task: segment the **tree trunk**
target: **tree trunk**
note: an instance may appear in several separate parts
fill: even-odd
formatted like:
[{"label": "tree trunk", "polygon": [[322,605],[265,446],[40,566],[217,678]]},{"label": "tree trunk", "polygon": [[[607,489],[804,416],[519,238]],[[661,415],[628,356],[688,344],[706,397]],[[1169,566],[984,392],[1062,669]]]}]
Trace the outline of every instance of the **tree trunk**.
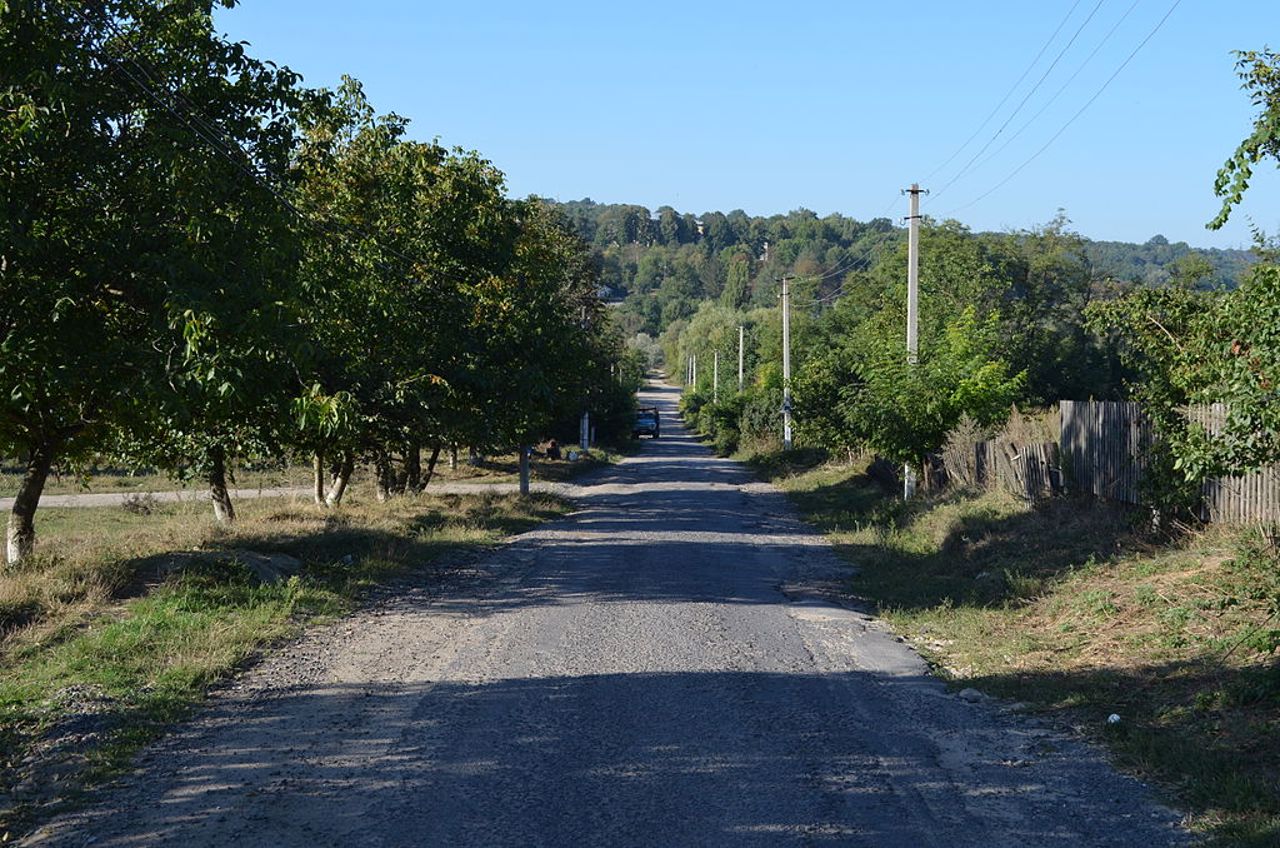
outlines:
[{"label": "tree trunk", "polygon": [[220,523],[233,523],[236,517],[234,508],[227,487],[226,478],[225,451],[220,447],[215,447],[210,450],[209,456],[210,464],[207,477],[215,518]]},{"label": "tree trunk", "polygon": [[519,491],[522,496],[528,496],[530,488],[530,446],[526,445],[520,445],[519,468]]},{"label": "tree trunk", "polygon": [[458,461],[458,445],[455,443],[450,446],[449,463],[449,468],[451,471],[457,469]]},{"label": "tree trunk", "polygon": [[409,493],[416,494],[421,492],[423,488],[422,478],[421,445],[414,443],[407,446],[404,455],[405,484],[404,489]]},{"label": "tree trunk", "polygon": [[31,450],[26,464],[26,468],[11,510],[8,524],[6,554],[9,566],[16,566],[32,553],[35,540],[34,516],[51,467],[54,452],[51,445],[43,444]]},{"label": "tree trunk", "polygon": [[429,457],[425,476],[418,491],[420,492],[425,489],[432,479],[442,448],[441,443],[436,443],[433,447],[432,451]]},{"label": "tree trunk", "polygon": [[325,470],[323,457],[323,453],[317,450],[314,456],[314,463],[313,467],[314,475],[314,501],[317,506],[326,506],[325,487]]},{"label": "tree trunk", "polygon": [[387,502],[390,498],[395,485],[394,468],[389,453],[384,450],[378,450],[374,460],[375,491],[376,497],[379,502]]},{"label": "tree trunk", "polygon": [[354,458],[349,451],[343,453],[340,461],[335,470],[330,489],[325,502],[328,507],[335,507],[340,504],[354,469]]}]

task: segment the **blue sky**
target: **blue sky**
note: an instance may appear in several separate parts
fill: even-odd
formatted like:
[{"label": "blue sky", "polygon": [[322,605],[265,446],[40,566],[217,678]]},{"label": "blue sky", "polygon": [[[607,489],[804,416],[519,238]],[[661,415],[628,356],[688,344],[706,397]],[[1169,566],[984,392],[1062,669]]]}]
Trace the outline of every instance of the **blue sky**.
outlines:
[{"label": "blue sky", "polygon": [[[1077,230],[1092,238],[1143,241],[1157,233],[1198,246],[1248,246],[1250,220],[1273,234],[1280,231],[1280,172],[1268,165],[1227,227],[1217,234],[1203,229],[1218,207],[1212,192],[1213,174],[1251,128],[1252,108],[1234,73],[1232,49],[1280,48],[1280,3],[1275,0],[1182,0],[1162,27],[1095,101],[1052,145],[1002,187],[991,191],[1038,151],[1102,86],[1169,10],[1173,0],[990,0],[986,2],[846,3],[440,3],[403,0],[246,0],[218,17],[224,32],[252,44],[254,55],[288,65],[313,85],[334,85],[344,72],[361,79],[376,108],[410,117],[414,136],[478,150],[506,173],[511,194],[674,206],[682,211],[742,210],[764,215],[802,207],[860,218],[906,214],[899,190],[916,180],[933,191],[924,212],[958,219],[976,229],[1024,228],[1044,223],[1063,207]],[[1002,110],[950,164],[934,173],[976,130],[1011,90]],[[1037,90],[1031,90],[1060,52],[1062,56]],[[969,172],[952,179],[990,141]],[[1024,96],[1027,104],[996,134]]]}]

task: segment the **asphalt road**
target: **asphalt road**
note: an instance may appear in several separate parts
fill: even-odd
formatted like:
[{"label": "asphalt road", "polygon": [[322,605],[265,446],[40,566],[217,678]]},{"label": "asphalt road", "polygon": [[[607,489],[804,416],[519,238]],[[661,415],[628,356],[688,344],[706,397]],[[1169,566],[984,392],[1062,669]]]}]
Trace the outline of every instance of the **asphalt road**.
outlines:
[{"label": "asphalt road", "polygon": [[35,836],[30,844],[117,846],[735,846],[776,845],[927,846],[1157,846],[1183,843],[1174,813],[1153,803],[1146,787],[1113,771],[1095,750],[991,702],[965,702],[928,676],[921,660],[871,618],[824,600],[843,567],[822,539],[795,520],[781,494],[695,443],[674,422],[675,390],[654,387],[643,399],[664,408],[664,434],[637,457],[602,472],[578,491],[580,510],[473,563],[441,588],[404,588],[351,619],[319,631],[272,657],[216,697],[199,718],[144,755],[137,774]]}]

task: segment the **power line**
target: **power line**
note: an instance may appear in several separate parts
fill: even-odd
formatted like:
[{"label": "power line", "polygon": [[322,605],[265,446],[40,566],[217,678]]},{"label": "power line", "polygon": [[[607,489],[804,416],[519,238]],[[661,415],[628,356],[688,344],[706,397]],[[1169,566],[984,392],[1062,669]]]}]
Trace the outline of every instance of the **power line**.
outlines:
[{"label": "power line", "polygon": [[1039,89],[1099,10],[1106,0],[1099,0],[1068,41],[1059,52],[1041,76],[1026,94],[993,135],[954,176],[937,191],[933,193],[931,200],[935,200],[957,181],[969,172],[976,160],[984,154],[1000,136],[1029,100]]},{"label": "power line", "polygon": [[977,165],[978,170],[983,168],[1005,150],[1027,129],[1048,110],[1092,61],[1142,0],[1135,0],[1115,23],[1084,61],[1066,81],[1034,115],[1024,123],[999,147]]},{"label": "power line", "polygon": [[939,165],[925,177],[925,183],[934,177],[956,158],[981,132],[994,117],[1022,83],[1052,43],[1083,0],[1075,0],[1069,10],[1026,68],[1015,82],[969,138]]},{"label": "power line", "polygon": [[[818,305],[831,303],[846,293],[843,283],[835,291],[823,296],[795,304],[800,307],[810,307]],[[883,245],[878,244],[873,246],[855,263],[845,273],[869,269],[873,261],[872,251]],[[794,279],[807,282],[814,281],[821,282],[831,276],[833,272],[828,272],[824,275],[798,277]]]},{"label": "power line", "polygon": [[948,217],[959,211],[969,208],[997,191],[1013,179],[1023,170],[1042,154],[1094,103],[1140,51],[1157,33],[1183,0],[1175,0],[1156,25],[1093,95],[1047,142],[1006,177],[990,189],[972,200],[948,212]]}]

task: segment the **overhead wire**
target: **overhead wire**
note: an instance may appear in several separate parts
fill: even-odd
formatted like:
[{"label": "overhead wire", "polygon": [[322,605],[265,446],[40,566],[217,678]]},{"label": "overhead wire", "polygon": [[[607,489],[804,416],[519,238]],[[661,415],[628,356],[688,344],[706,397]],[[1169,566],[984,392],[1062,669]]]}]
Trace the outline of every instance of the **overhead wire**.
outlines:
[{"label": "overhead wire", "polygon": [[1043,73],[988,141],[981,147],[959,171],[929,198],[930,202],[934,201],[970,171],[975,162],[981,157],[1000,136],[1030,99],[1040,88],[1100,9],[1107,0],[1099,0]]},{"label": "overhead wire", "polygon": [[1062,126],[1047,142],[1003,179],[986,191],[968,202],[948,212],[948,216],[972,206],[994,193],[1013,179],[1048,149],[1104,92],[1145,46],[1159,31],[1183,0],[1174,0],[1164,15],[1094,94]]},{"label": "overhead wire", "polygon": [[1135,0],[1115,23],[1075,71],[1042,106],[1034,115],[1025,122],[999,147],[975,166],[980,169],[992,161],[1004,151],[1047,111],[1079,76],[1098,54],[1142,0]]},{"label": "overhead wire", "polygon": [[975,140],[1019,87],[1054,41],[1080,4],[1084,0],[1075,0],[1071,7],[1019,77],[987,116],[974,131],[972,135],[963,143],[945,160],[924,177],[924,182],[928,182],[948,165]]}]

